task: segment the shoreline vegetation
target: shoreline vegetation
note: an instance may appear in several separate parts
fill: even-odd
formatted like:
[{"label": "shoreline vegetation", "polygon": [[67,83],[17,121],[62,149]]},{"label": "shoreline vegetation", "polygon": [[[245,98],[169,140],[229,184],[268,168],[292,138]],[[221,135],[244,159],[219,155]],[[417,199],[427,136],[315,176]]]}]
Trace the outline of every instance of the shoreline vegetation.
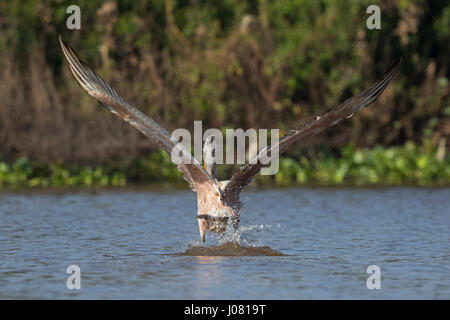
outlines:
[{"label": "shoreline vegetation", "polygon": [[[365,148],[355,148],[352,144],[340,149],[338,156],[328,151],[318,152],[317,156],[313,159],[303,156],[296,158],[284,156],[280,157],[280,170],[275,176],[257,176],[255,184],[259,186],[303,186],[307,185],[320,186],[368,186],[391,185],[448,186],[450,181],[450,157],[445,154],[445,146],[437,148],[426,142],[422,146],[409,142],[402,146]],[[160,150],[122,165],[108,164],[97,166],[79,166],[59,164],[47,165],[29,161],[25,158],[20,158],[12,163],[7,163],[0,156],[0,189],[13,187],[120,187],[142,185],[181,185],[183,182],[181,174],[171,162],[170,156]],[[237,166],[219,165],[219,178],[229,180]]]},{"label": "shoreline vegetation", "polygon": [[[381,5],[381,30],[367,28],[369,0],[357,1],[262,0],[250,1],[225,0],[209,1],[141,0],[75,1],[81,11],[82,29],[73,31],[67,28],[69,0],[0,0],[0,191],[8,188],[119,187],[126,186],[187,187],[168,155],[156,149],[155,144],[139,132],[105,110],[78,86],[63,56],[58,39],[59,34],[79,54],[81,58],[131,104],[168,129],[185,128],[192,132],[194,120],[202,120],[202,128],[278,128],[281,136],[313,116],[317,116],[371,85],[398,57],[403,57],[402,69],[374,104],[330,129],[301,143],[281,158],[279,173],[273,176],[257,176],[255,185],[262,186],[317,185],[321,186],[450,185],[449,141],[450,133],[450,57],[447,50],[450,39],[450,5],[444,1],[388,1]],[[228,180],[238,166],[219,165],[219,178]]]},{"label": "shoreline vegetation", "polygon": [[[399,56],[404,58],[402,68],[377,102],[353,117],[306,141],[289,155],[298,161],[302,146],[308,159],[316,159],[315,146],[338,157],[348,143],[363,148],[401,146],[410,140],[419,145],[427,138],[437,147],[440,139],[448,139],[450,130],[450,82],[448,44],[450,40],[450,7],[446,2],[401,1],[382,6],[382,30],[369,30],[366,25],[368,1],[266,1],[239,1],[235,0],[203,1],[148,0],[106,1],[78,0],[82,18],[82,29],[67,30],[67,7],[73,4],[70,0],[9,0],[0,2],[0,149],[9,166],[24,155],[30,162],[36,177],[48,177],[51,171],[58,177],[66,170],[82,173],[87,182],[109,170],[132,170],[124,174],[131,180],[148,173],[136,173],[134,168],[119,168],[115,163],[136,163],[154,157],[155,145],[139,132],[110,114],[78,86],[63,56],[58,39],[59,34],[78,53],[83,60],[131,104],[168,129],[185,128],[191,131],[194,120],[202,120],[203,128],[279,128],[281,136],[310,118],[321,114],[371,85]],[[103,170],[97,175],[74,165],[89,165]],[[120,175],[108,178],[120,185]]]}]

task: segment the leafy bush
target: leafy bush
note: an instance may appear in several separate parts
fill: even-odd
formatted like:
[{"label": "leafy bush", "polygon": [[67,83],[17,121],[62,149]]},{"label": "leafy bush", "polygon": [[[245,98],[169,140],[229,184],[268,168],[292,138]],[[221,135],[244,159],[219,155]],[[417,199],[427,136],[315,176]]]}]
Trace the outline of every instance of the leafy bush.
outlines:
[{"label": "leafy bush", "polygon": [[[402,184],[423,185],[448,185],[450,181],[450,157],[446,156],[442,159],[438,159],[436,149],[427,140],[422,146],[409,142],[403,146],[385,148],[378,146],[372,149],[359,149],[349,145],[341,149],[337,157],[328,152],[320,152],[316,158],[301,156],[297,159],[286,157],[281,157],[279,172],[274,176],[257,176],[256,183],[262,185],[304,185],[308,184],[325,185],[398,185]],[[161,150],[153,153],[146,157],[139,158],[122,167],[93,167],[78,166],[67,167],[59,165],[52,165],[47,168],[41,164],[30,163],[27,159],[21,158],[10,165],[4,162],[0,162],[0,186],[20,186],[41,187],[52,186],[56,187],[65,186],[123,186],[128,183],[137,184],[159,184],[163,183],[176,184],[182,183],[182,175],[171,161],[169,155]],[[232,166],[220,165],[219,170],[219,177],[223,179],[229,179],[233,171]]]},{"label": "leafy bush", "polygon": [[[350,142],[361,148],[365,147],[403,145],[409,140],[420,144],[423,138],[429,138],[436,147],[439,139],[448,136],[450,106],[449,99],[450,57],[448,53],[450,8],[448,1],[411,0],[380,2],[382,13],[382,30],[366,29],[366,9],[373,1],[278,0],[274,1],[260,0],[249,1],[229,0],[208,1],[176,0],[114,0],[104,1],[80,0],[75,3],[81,8],[82,30],[68,30],[66,26],[66,8],[74,2],[70,0],[0,0],[0,99],[0,152],[14,160],[24,155],[29,159],[49,166],[56,161],[72,165],[102,166],[113,159],[128,162],[151,153],[155,148],[142,135],[106,113],[77,86],[62,55],[58,40],[59,34],[103,77],[130,102],[169,128],[191,128],[194,120],[202,120],[205,128],[279,128],[284,133],[304,120],[338,104],[370,84],[398,57],[404,56],[403,68],[377,102],[345,123],[320,135],[314,141],[336,152]],[[333,178],[338,181],[350,174],[344,165]],[[326,169],[320,167],[317,179],[325,179]],[[299,179],[303,180],[306,173],[298,173]]]}]

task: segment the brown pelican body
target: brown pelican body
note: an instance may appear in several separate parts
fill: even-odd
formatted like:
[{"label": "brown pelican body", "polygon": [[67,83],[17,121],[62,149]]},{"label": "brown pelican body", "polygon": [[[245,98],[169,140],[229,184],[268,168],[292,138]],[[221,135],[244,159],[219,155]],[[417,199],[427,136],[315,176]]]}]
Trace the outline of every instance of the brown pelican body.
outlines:
[{"label": "brown pelican body", "polygon": [[[73,49],[66,45],[60,37],[60,44],[73,74],[80,86],[99,102],[103,107],[124,120],[150,138],[163,149],[171,155],[173,148],[178,148],[183,162],[177,165],[193,191],[197,193],[197,201],[198,209],[197,216],[201,240],[205,242],[205,231],[222,232],[230,225],[237,229],[240,215],[240,205],[239,196],[243,189],[250,184],[253,178],[260,170],[264,166],[260,160],[261,153],[248,164],[240,168],[229,181],[218,181],[216,176],[215,145],[212,138],[207,138],[204,145],[204,152],[205,164],[203,168],[190,152],[179,146],[171,139],[168,131],[155,121],[129,104],[97,74],[78,58]],[[277,145],[273,145],[264,152],[270,152],[276,149],[281,154],[297,142],[308,138],[334,125],[375,101],[380,95],[398,71],[401,63],[401,58],[374,84],[357,95],[348,99],[343,103],[319,116],[314,117],[282,137]]]},{"label": "brown pelican body", "polygon": [[205,242],[205,232],[210,231],[220,233],[226,230],[228,225],[232,224],[235,229],[238,227],[240,212],[240,208],[239,203],[235,203],[234,205],[226,204],[224,200],[220,195],[207,192],[197,191],[197,200],[198,212],[197,216],[201,241]]},{"label": "brown pelican body", "polygon": [[[217,193],[209,192],[208,190],[200,191],[198,186],[197,189],[197,202],[198,212],[197,216],[201,240],[204,242],[205,238],[205,232],[210,231],[220,233],[226,230],[227,226],[231,223],[236,230],[238,226],[240,214],[240,206],[239,199],[234,199],[234,201],[226,201],[223,191],[229,181],[218,181],[217,183],[220,191]],[[217,167],[215,158],[216,152],[216,144],[214,136],[210,136],[205,139],[203,150],[204,168],[207,173],[217,181]]]}]

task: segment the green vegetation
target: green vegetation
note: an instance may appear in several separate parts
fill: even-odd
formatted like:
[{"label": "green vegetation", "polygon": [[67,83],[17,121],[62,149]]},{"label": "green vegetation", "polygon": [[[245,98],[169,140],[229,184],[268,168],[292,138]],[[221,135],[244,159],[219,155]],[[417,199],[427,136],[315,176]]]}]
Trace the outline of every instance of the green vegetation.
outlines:
[{"label": "green vegetation", "polygon": [[[395,147],[385,148],[378,146],[372,149],[357,149],[353,146],[346,146],[341,151],[341,156],[337,157],[325,152],[318,153],[318,159],[312,160],[302,155],[299,159],[284,157],[280,158],[280,171],[274,176],[258,176],[256,183],[260,185],[303,185],[310,184],[327,186],[332,185],[397,185],[401,184],[434,186],[439,185],[447,185],[450,180],[450,156],[438,160],[437,150],[430,145],[418,146],[412,143],[408,143],[401,147]],[[56,187],[65,186],[123,186],[127,184],[144,184],[161,183],[182,184],[181,174],[171,162],[169,157],[164,151],[154,153],[147,157],[140,158],[121,168],[103,167],[79,167],[45,166],[31,163],[24,158],[19,159],[10,166],[0,161],[0,186],[19,186],[43,187],[50,186]],[[219,167],[219,175],[224,179],[232,174],[233,168],[224,165]]]},{"label": "green vegetation", "polygon": [[37,187],[45,187],[50,186],[54,187],[69,186],[123,186],[127,184],[126,176],[122,173],[104,168],[78,167],[64,168],[59,165],[48,166],[31,163],[25,158],[20,158],[10,165],[0,161],[0,187],[5,186],[20,187],[24,186]]},{"label": "green vegetation", "polygon": [[[401,56],[405,59],[399,73],[376,103],[293,150],[282,159],[280,173],[274,177],[259,176],[256,181],[262,184],[449,184],[448,162],[450,117],[450,54],[450,5],[448,1],[390,0],[381,2],[381,30],[366,29],[367,7],[374,3],[370,0],[339,1],[321,0],[216,0],[80,0],[75,2],[81,8],[81,30],[67,30],[67,6],[74,4],[72,0],[0,0],[0,153],[5,157],[0,164],[0,186],[53,186],[116,185],[181,181],[180,175],[169,159],[141,134],[104,110],[76,84],[62,55],[58,40],[60,33],[82,58],[132,104],[169,129],[184,128],[191,130],[194,120],[203,120],[203,128],[279,128],[282,135],[305,120],[339,104],[377,79],[393,61]],[[223,166],[220,171],[224,178],[230,176],[232,168]]]},{"label": "green vegetation", "polygon": [[401,184],[424,185],[447,185],[450,180],[450,157],[439,161],[436,156],[436,152],[433,148],[406,143],[405,146],[385,148],[378,146],[372,149],[356,149],[352,146],[344,147],[341,152],[342,157],[331,157],[325,153],[319,153],[317,160],[312,161],[303,156],[297,161],[290,158],[281,158],[279,174],[274,177],[277,184],[295,183],[300,184],[336,185],[340,184],[363,185],[397,185]]}]

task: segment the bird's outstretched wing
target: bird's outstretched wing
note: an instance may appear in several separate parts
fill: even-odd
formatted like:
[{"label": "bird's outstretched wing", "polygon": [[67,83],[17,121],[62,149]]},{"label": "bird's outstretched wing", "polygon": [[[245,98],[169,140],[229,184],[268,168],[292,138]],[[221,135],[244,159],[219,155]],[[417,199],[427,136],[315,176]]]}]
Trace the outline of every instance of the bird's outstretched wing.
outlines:
[{"label": "bird's outstretched wing", "polygon": [[[271,147],[268,152],[278,147],[279,154],[283,153],[294,144],[303,139],[309,138],[347,118],[351,117],[354,113],[374,102],[381,94],[398,71],[402,61],[401,57],[397,62],[393,64],[385,74],[373,85],[355,96],[348,99],[339,106],[324,113],[323,115],[314,117],[282,137],[277,145]],[[260,162],[261,153],[248,164],[242,167],[236,172],[228,183],[224,191],[224,196],[229,202],[234,203],[242,190],[251,182],[253,178],[260,170],[264,165]],[[266,153],[266,150],[261,151]]]},{"label": "bird's outstretched wing", "polygon": [[190,185],[193,192],[198,189],[213,188],[217,191],[219,190],[217,183],[201,166],[191,153],[173,142],[170,138],[169,132],[154,120],[129,104],[98,75],[94,72],[82,61],[78,57],[74,50],[65,43],[60,36],[59,39],[61,47],[70,67],[72,73],[81,87],[90,95],[96,99],[105,108],[137,129],[156,143],[170,155],[174,147],[178,148],[180,157],[183,161],[178,165],[178,169],[184,174],[184,178]]}]

